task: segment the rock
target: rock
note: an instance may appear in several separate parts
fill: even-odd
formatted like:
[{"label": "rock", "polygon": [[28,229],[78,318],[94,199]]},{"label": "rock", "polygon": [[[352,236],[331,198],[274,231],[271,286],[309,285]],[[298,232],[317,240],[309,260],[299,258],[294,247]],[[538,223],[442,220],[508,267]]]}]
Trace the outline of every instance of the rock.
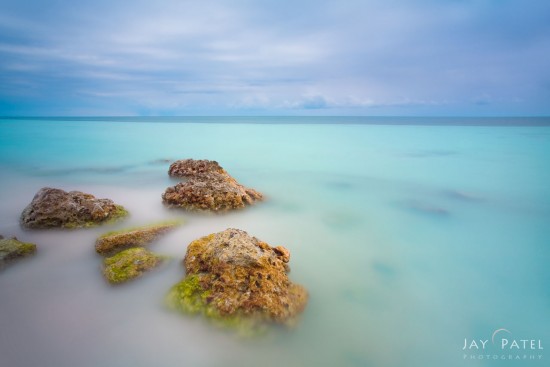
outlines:
[{"label": "rock", "polygon": [[68,228],[89,227],[116,220],[125,216],[129,213],[121,206],[108,199],[97,199],[92,195],[77,191],[66,192],[62,190],[53,188],[42,188],[37,193],[30,204],[23,210],[20,220],[22,226],[29,228]]},{"label": "rock", "polygon": [[288,263],[290,259],[290,253],[285,247],[281,246],[276,246],[278,247],[274,247],[273,250],[281,259],[284,263]]},{"label": "rock", "polygon": [[413,200],[405,203],[409,209],[422,214],[437,217],[446,217],[450,215],[450,212],[446,209],[429,203]]},{"label": "rock", "polygon": [[225,325],[236,326],[247,323],[255,327],[271,323],[276,323],[290,326],[295,322],[297,317],[305,308],[309,294],[302,286],[294,284],[289,280],[287,273],[289,269],[286,263],[290,257],[289,251],[281,246],[274,248],[241,230],[233,229],[227,230],[200,238],[189,244],[184,260],[187,275],[182,281],[173,286],[167,297],[168,306],[176,310],[191,314],[202,314],[215,321]]},{"label": "rock", "polygon": [[36,250],[36,245],[32,243],[25,243],[18,240],[14,237],[10,239],[4,239],[3,236],[0,236],[0,270],[6,265],[11,262],[19,259],[25,257],[35,254]]},{"label": "rock", "polygon": [[169,175],[172,177],[186,178],[201,177],[207,177],[213,175],[224,175],[229,176],[227,172],[215,161],[203,160],[186,159],[176,161],[170,165],[169,170]]},{"label": "rock", "polygon": [[149,162],[149,164],[154,165],[158,165],[162,164],[163,165],[167,163],[173,162],[173,160],[172,159],[162,158],[161,159],[157,159]]},{"label": "rock", "polygon": [[173,177],[185,178],[187,180],[179,183],[175,186],[167,188],[162,197],[165,204],[172,207],[180,207],[188,210],[203,211],[211,211],[218,212],[244,208],[246,205],[250,205],[257,201],[262,200],[262,194],[253,189],[244,186],[240,184],[232,177],[215,161],[186,159],[177,161],[172,164],[169,169],[169,175]]},{"label": "rock", "polygon": [[147,226],[106,233],[99,237],[96,241],[95,248],[98,254],[106,255],[113,254],[122,250],[133,247],[139,247],[147,245],[155,240],[162,235],[180,225],[182,223],[174,221]]},{"label": "rock", "polygon": [[104,268],[103,273],[106,279],[112,284],[122,283],[136,278],[141,276],[146,272],[162,264],[163,258],[141,247],[137,247],[124,250],[115,255],[104,260]]},{"label": "rock", "polygon": [[454,190],[446,190],[442,193],[449,198],[457,200],[473,202],[484,201],[481,197],[471,194],[467,192]]}]

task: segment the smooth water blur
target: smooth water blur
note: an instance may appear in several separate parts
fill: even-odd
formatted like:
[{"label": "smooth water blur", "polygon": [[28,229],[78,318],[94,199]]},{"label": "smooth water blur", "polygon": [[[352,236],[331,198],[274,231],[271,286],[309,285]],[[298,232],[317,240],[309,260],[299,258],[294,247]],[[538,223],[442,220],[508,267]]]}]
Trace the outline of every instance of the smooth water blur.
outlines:
[{"label": "smooth water blur", "polygon": [[[338,124],[339,119],[285,119],[284,124],[269,118],[219,123],[215,119],[177,123],[164,120],[134,121],[130,119],[86,121],[60,120],[0,120],[0,234],[38,243],[37,257],[9,267],[0,274],[0,357],[4,366],[21,366],[315,366],[547,366],[548,360],[550,309],[550,126],[476,126],[476,119],[465,119],[463,126],[371,124]],[[181,262],[188,243],[200,236],[230,227],[241,228],[273,245],[285,245],[291,252],[291,279],[308,287],[311,299],[295,331],[274,329],[269,335],[255,340],[241,340],[198,319],[171,313],[164,308],[163,298],[169,288],[185,274]],[[268,200],[246,210],[225,215],[198,215],[164,208],[159,195],[175,182],[167,177],[168,161],[186,158],[215,159],[242,183],[262,191]],[[175,257],[170,263],[134,282],[118,287],[107,286],[100,273],[101,259],[94,251],[94,239],[104,231],[153,222],[169,218],[184,218],[187,224],[150,246],[153,251]],[[84,191],[119,202],[129,209],[132,217],[112,227],[67,231],[29,231],[19,228],[18,215],[42,186]],[[463,351],[464,339],[488,339],[500,327],[509,330],[516,339],[540,339],[545,350],[483,350]],[[501,355],[534,356],[538,359],[502,360]]]}]

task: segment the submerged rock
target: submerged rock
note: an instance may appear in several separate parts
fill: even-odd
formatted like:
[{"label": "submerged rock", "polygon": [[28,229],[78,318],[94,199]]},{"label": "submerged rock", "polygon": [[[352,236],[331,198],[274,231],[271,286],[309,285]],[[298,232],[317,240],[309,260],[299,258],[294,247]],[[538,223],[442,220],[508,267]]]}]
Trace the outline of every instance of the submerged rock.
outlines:
[{"label": "submerged rock", "polygon": [[471,194],[467,192],[454,190],[446,190],[442,193],[449,198],[457,200],[472,202],[484,201],[481,197]]},{"label": "submerged rock", "polygon": [[32,255],[36,253],[36,245],[32,243],[25,243],[18,240],[14,237],[10,239],[4,239],[3,236],[0,236],[0,269],[1,269],[10,262]]},{"label": "submerged rock", "polygon": [[163,165],[167,163],[173,162],[173,160],[171,159],[163,158],[159,158],[161,159],[152,160],[154,161],[149,161],[149,164],[152,165],[158,165],[163,164]]},{"label": "submerged rock", "polygon": [[128,248],[145,246],[152,242],[162,235],[180,225],[182,223],[174,221],[141,227],[106,233],[99,237],[96,241],[95,248],[98,254],[106,255],[115,253]]},{"label": "submerged rock", "polygon": [[446,217],[450,215],[450,213],[447,209],[428,203],[414,200],[405,203],[406,207],[411,210],[422,214],[437,217]]},{"label": "submerged rock", "polygon": [[277,323],[289,326],[295,323],[297,317],[305,308],[308,298],[308,294],[305,288],[290,281],[287,274],[289,270],[287,263],[291,256],[286,248],[279,246],[274,248],[241,230],[234,229],[227,230],[200,238],[189,244],[184,260],[187,275],[182,281],[173,286],[167,297],[168,304],[171,308],[190,314],[202,314],[221,324],[239,327],[244,324],[255,328],[270,323]]},{"label": "submerged rock", "polygon": [[141,247],[137,247],[124,250],[113,256],[105,259],[103,273],[106,279],[112,284],[122,283],[136,278],[141,276],[146,272],[162,264],[163,258]]},{"label": "submerged rock", "polygon": [[253,189],[244,186],[240,184],[232,177],[215,161],[186,159],[177,161],[172,164],[169,169],[169,175],[173,177],[184,178],[187,180],[179,183],[175,186],[167,188],[162,196],[164,204],[174,207],[180,207],[188,210],[203,211],[212,211],[217,212],[243,208],[247,205],[251,205],[256,201],[262,200],[262,194]]},{"label": "submerged rock", "polygon": [[62,190],[53,188],[42,188],[37,193],[30,204],[23,210],[20,220],[22,226],[29,228],[68,228],[89,227],[116,220],[125,216],[129,213],[120,205],[115,204],[111,199],[96,199],[93,195],[77,191],[66,192]]}]

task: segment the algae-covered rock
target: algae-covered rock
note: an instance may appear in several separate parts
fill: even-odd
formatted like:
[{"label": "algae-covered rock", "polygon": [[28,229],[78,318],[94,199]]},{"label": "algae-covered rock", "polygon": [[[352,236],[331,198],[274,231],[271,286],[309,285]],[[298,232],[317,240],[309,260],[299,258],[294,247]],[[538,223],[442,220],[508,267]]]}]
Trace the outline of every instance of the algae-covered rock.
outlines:
[{"label": "algae-covered rock", "polygon": [[110,283],[115,284],[122,283],[136,278],[141,276],[146,272],[162,264],[163,258],[141,247],[137,247],[124,250],[113,256],[104,259],[104,266],[103,273],[105,277]]},{"label": "algae-covered rock", "polygon": [[296,321],[296,317],[304,310],[308,297],[307,291],[302,286],[292,283],[289,279],[287,273],[289,269],[286,263],[290,257],[288,250],[281,246],[274,248],[241,230],[234,229],[227,230],[200,238],[189,244],[184,260],[187,275],[182,281],[173,286],[167,297],[168,304],[171,308],[190,314],[202,314],[220,323],[236,326],[247,323],[256,327],[271,323],[291,325]]},{"label": "algae-covered rock", "polygon": [[250,205],[257,201],[262,200],[262,194],[253,189],[244,186],[240,184],[232,177],[215,161],[186,159],[177,161],[172,164],[169,169],[169,175],[173,177],[185,178],[187,180],[179,183],[175,186],[167,188],[162,197],[165,204],[172,207],[180,207],[188,210],[201,211],[209,211],[218,212],[244,208],[246,205]]},{"label": "algae-covered rock", "polygon": [[20,218],[21,225],[28,228],[68,228],[91,227],[107,222],[114,221],[127,215],[128,213],[121,205],[117,205],[111,199],[97,199],[93,195],[77,191],[66,192],[62,190],[53,188],[42,188],[37,193],[31,202],[23,211]]},{"label": "algae-covered rock", "polygon": [[168,232],[181,224],[181,222],[174,221],[129,229],[113,232],[109,232],[104,234],[97,239],[95,247],[97,253],[104,255],[112,254],[128,248],[145,246],[152,242],[162,235]]},{"label": "algae-covered rock", "polygon": [[37,249],[35,244],[31,243],[25,243],[18,240],[14,237],[10,239],[5,239],[0,235],[0,269],[1,269],[10,262],[35,254]]}]

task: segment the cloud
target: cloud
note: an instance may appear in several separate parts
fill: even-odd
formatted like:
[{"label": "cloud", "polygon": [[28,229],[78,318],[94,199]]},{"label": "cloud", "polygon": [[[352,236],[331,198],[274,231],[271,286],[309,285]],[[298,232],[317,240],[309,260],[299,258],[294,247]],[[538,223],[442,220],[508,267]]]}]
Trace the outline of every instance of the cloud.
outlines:
[{"label": "cloud", "polygon": [[326,100],[321,96],[315,96],[306,99],[300,103],[300,107],[306,109],[321,109],[326,108],[329,106]]},{"label": "cloud", "polygon": [[[92,111],[96,114],[109,113],[111,103],[121,106],[121,110],[139,113],[149,106],[160,114],[217,113],[316,113],[442,113],[453,114],[476,113],[481,108],[492,113],[549,114],[548,90],[540,80],[550,80],[545,55],[550,54],[550,26],[544,17],[550,10],[548,2],[534,1],[527,6],[519,0],[497,1],[373,0],[283,2],[242,0],[229,3],[222,1],[133,1],[131,8],[123,1],[58,1],[45,8],[39,1],[4,0],[0,6],[0,101],[12,111],[33,110],[45,115],[52,112],[43,106],[56,105],[55,112]],[[66,103],[51,103],[54,98]]]}]

